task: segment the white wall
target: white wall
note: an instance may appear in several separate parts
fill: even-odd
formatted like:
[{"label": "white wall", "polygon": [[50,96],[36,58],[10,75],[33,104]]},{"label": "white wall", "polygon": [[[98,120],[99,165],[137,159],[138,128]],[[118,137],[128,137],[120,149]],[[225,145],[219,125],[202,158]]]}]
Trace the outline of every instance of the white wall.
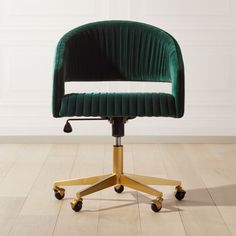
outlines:
[{"label": "white wall", "polygon": [[[149,23],[164,29],[172,34],[179,42],[183,52],[186,70],[186,113],[184,118],[180,119],[152,118],[142,118],[128,121],[126,134],[134,135],[236,135],[236,0],[230,0],[107,0],[0,0],[0,135],[43,135],[48,134],[52,135],[63,134],[61,130],[65,119],[53,119],[51,113],[51,102],[52,74],[54,51],[57,42],[64,33],[73,28],[88,22],[109,19],[129,19]],[[86,135],[84,134],[110,135],[110,128],[107,122],[82,122],[75,125],[79,130],[73,134]],[[108,91],[114,88],[114,84],[110,84],[105,86]]]}]

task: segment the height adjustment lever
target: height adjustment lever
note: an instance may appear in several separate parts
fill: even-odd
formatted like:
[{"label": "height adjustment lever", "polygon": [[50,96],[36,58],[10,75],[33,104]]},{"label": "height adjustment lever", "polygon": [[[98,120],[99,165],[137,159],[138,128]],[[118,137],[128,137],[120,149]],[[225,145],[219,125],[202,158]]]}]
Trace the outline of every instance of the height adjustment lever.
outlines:
[{"label": "height adjustment lever", "polygon": [[96,120],[107,120],[107,118],[79,118],[77,119],[69,119],[67,120],[63,130],[65,133],[71,133],[72,131],[72,127],[70,123],[68,122],[71,121],[81,121]]}]

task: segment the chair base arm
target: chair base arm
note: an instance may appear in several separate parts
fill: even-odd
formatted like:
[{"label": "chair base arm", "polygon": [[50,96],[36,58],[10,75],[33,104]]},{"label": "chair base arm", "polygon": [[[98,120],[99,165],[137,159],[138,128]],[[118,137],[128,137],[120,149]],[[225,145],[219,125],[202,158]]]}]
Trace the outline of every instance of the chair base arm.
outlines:
[{"label": "chair base arm", "polygon": [[54,188],[63,186],[67,186],[92,185],[77,193],[77,197],[79,198],[95,192],[99,191],[103,189],[117,185],[121,185],[155,196],[158,198],[162,197],[163,195],[162,193],[147,185],[173,185],[177,187],[181,186],[181,181],[168,179],[138,175],[130,174],[119,174],[112,173],[108,174],[83,178],[73,179],[58,181],[54,182],[53,187]]}]

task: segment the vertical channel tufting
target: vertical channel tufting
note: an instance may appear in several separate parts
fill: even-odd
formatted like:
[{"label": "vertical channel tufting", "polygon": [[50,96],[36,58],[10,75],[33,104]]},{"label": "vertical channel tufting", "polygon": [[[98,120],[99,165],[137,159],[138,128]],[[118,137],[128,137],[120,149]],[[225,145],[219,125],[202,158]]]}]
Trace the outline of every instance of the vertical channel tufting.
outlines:
[{"label": "vertical channel tufting", "polygon": [[140,93],[139,95],[138,93],[137,100],[137,114],[141,115],[139,116],[144,116],[145,114],[145,107],[144,109],[145,104],[144,97],[144,93]]},{"label": "vertical channel tufting", "polygon": [[145,94],[145,114],[148,116],[150,116],[150,112],[151,112],[150,108],[151,104],[150,102],[150,98],[149,94]]},{"label": "vertical channel tufting", "polygon": [[150,104],[152,112],[150,115],[151,116],[155,115],[154,114],[154,111],[153,106],[154,106],[153,93],[151,95],[151,104]]},{"label": "vertical channel tufting", "polygon": [[133,62],[135,58],[135,56],[136,56],[134,52],[135,42],[135,38],[134,34],[135,30],[133,29],[129,29],[129,35],[130,35],[129,39],[131,39],[127,42],[128,44],[129,52],[127,57],[128,61],[127,60],[128,65],[128,69],[127,78],[128,76],[127,81],[129,77],[130,78],[132,79],[132,72],[134,72],[134,68],[133,64],[134,64]]},{"label": "vertical channel tufting", "polygon": [[167,96],[165,96],[165,100],[167,112],[168,115],[170,111],[169,104],[169,100]]},{"label": "vertical channel tufting", "polygon": [[79,95],[77,95],[76,98],[76,103],[75,114],[80,114],[81,115],[80,111],[81,107],[82,106],[77,104],[80,102]]},{"label": "vertical channel tufting", "polygon": [[123,61],[122,66],[124,69],[124,74],[126,75],[127,81],[129,77],[129,60],[128,60],[130,52],[130,48],[128,46],[129,40],[130,42],[130,37],[129,30],[127,26],[125,26],[124,29],[124,35],[127,37],[122,37],[123,45],[124,43],[123,49],[122,56],[123,54],[122,63]]},{"label": "vertical channel tufting", "polygon": [[152,72],[153,64],[153,58],[154,46],[153,39],[154,41],[153,37],[150,37],[150,44],[149,48],[148,63],[148,69],[147,73],[148,77],[151,76]]},{"label": "vertical channel tufting", "polygon": [[90,100],[91,94],[86,94],[85,92],[84,98],[83,102],[84,100],[83,109],[83,115],[85,116],[89,116],[90,112]]},{"label": "vertical channel tufting", "polygon": [[124,115],[129,113],[128,110],[128,97],[127,99],[128,95],[127,94],[123,94],[122,99],[122,105],[121,103],[122,107],[121,110],[122,108],[122,114],[121,112],[122,116],[126,116]]},{"label": "vertical channel tufting", "polygon": [[143,32],[141,32],[140,43],[141,41],[140,46],[140,51],[138,61],[138,65],[136,65],[138,69],[138,73],[136,74],[140,75],[140,80],[144,80],[143,75],[142,71],[143,72],[144,72],[143,70],[143,66],[145,62],[143,61],[145,60],[144,57],[144,52],[145,42],[145,38],[146,34]]},{"label": "vertical channel tufting", "polygon": [[157,93],[154,93],[152,94],[153,98],[153,116],[158,116],[158,114],[161,114],[160,107],[160,98]]},{"label": "vertical channel tufting", "polygon": [[166,114],[166,109],[164,103],[163,97],[161,93],[160,96],[160,102],[161,112],[162,114]]},{"label": "vertical channel tufting", "polygon": [[152,54],[153,52],[152,62],[153,66],[152,67],[152,71],[150,71],[150,77],[153,72],[156,76],[157,74],[157,66],[156,68],[157,62],[157,56],[156,56],[158,48],[157,39],[155,38],[153,42],[153,49]]},{"label": "vertical channel tufting", "polygon": [[118,95],[114,96],[114,114],[115,116],[119,116],[121,113],[121,95],[120,94],[116,94]]},{"label": "vertical channel tufting", "polygon": [[98,116],[99,112],[98,107],[99,109],[99,94],[95,93],[92,93],[91,106],[91,114],[94,116]]},{"label": "vertical channel tufting", "polygon": [[159,102],[160,114],[163,114],[161,103],[161,95],[159,93],[159,101],[158,99]]},{"label": "vertical channel tufting", "polygon": [[111,94],[109,93],[107,93],[107,115],[109,115],[113,114],[113,107],[114,103],[113,100],[114,100],[112,92]]},{"label": "vertical channel tufting", "polygon": [[103,94],[103,96],[100,92],[99,109],[101,117],[102,116],[106,116],[107,112],[107,98],[106,94]]},{"label": "vertical channel tufting", "polygon": [[76,109],[76,96],[77,98],[76,94],[70,94],[72,95],[68,97],[68,114],[69,116],[73,116],[74,112]]},{"label": "vertical channel tufting", "polygon": [[136,93],[132,93],[131,95],[130,93],[129,100],[129,112],[130,116],[132,116],[136,117],[137,115],[137,95]]},{"label": "vertical channel tufting", "polygon": [[166,96],[162,96],[165,95],[161,93],[160,95],[161,103],[162,111],[162,113],[165,117],[168,113],[167,103],[166,100]]},{"label": "vertical channel tufting", "polygon": [[175,116],[175,101],[173,96],[169,94],[159,93],[79,93],[77,94],[68,94],[63,97],[60,112],[60,116],[102,116],[100,117],[109,116],[128,116],[132,117],[141,116]]},{"label": "vertical channel tufting", "polygon": [[66,114],[70,113],[68,112],[69,110],[69,96],[67,96],[66,103],[67,104],[66,109]]},{"label": "vertical channel tufting", "polygon": [[[162,71],[162,51],[163,53],[162,49],[163,47],[162,43],[159,43],[158,52],[158,71],[160,76]],[[159,40],[161,41],[161,37]],[[161,75],[160,77],[161,80]]]},{"label": "vertical channel tufting", "polygon": [[80,116],[83,115],[84,100],[84,93],[82,94],[77,94],[77,100],[76,98],[77,104],[76,111],[76,115]]},{"label": "vertical channel tufting", "polygon": [[[159,66],[160,70],[159,68],[160,72],[160,77],[162,80],[163,76],[163,70],[164,56],[164,44],[162,43],[160,43],[160,49],[159,58],[160,62]],[[162,41],[162,37],[160,40]]]},{"label": "vertical channel tufting", "polygon": [[146,67],[143,68],[144,74],[143,72],[144,76],[144,78],[145,80],[147,75],[148,77],[148,73],[149,69],[148,68],[150,64],[150,43],[151,37],[146,34],[145,50],[144,58],[145,58],[144,62],[144,66]]},{"label": "vertical channel tufting", "polygon": [[111,50],[108,50],[107,55],[111,54],[112,59],[112,63],[115,65],[117,65],[117,59],[119,48],[119,40],[117,39],[117,35],[119,35],[116,31],[116,29],[112,29],[110,30],[111,34],[110,32],[111,37],[110,38],[108,37],[106,38],[110,40],[106,43],[109,44],[111,42],[113,45],[113,50],[109,51]]},{"label": "vertical channel tufting", "polygon": [[63,102],[61,102],[61,105],[59,113],[60,116],[63,116],[63,114],[67,114],[66,110],[67,108],[67,99],[69,98],[67,98],[69,95],[66,96],[66,94],[63,99]]}]

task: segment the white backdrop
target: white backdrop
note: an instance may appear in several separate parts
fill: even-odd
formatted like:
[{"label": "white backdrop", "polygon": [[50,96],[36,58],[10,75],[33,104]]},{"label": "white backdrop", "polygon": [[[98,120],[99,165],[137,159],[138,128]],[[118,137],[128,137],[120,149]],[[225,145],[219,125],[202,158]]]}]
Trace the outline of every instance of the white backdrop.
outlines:
[{"label": "white backdrop", "polygon": [[[69,30],[82,24],[94,21],[112,19],[123,19],[134,20],[149,23],[168,31],[177,39],[182,49],[186,71],[186,110],[185,117],[181,119],[151,118],[140,118],[128,122],[126,131],[127,135],[236,135],[236,0],[118,0],[0,0],[0,135],[61,135],[64,119],[53,119],[51,113],[52,73],[55,46],[60,37]],[[108,122],[82,122],[75,125],[78,129],[74,134],[87,135],[110,135],[111,130]],[[106,92],[114,89],[114,84],[110,83],[105,86]],[[139,85],[129,85],[128,90],[137,90]],[[128,88],[120,83],[119,91]],[[148,90],[150,86],[146,85],[144,89]],[[93,89],[90,84],[89,89]]]}]

